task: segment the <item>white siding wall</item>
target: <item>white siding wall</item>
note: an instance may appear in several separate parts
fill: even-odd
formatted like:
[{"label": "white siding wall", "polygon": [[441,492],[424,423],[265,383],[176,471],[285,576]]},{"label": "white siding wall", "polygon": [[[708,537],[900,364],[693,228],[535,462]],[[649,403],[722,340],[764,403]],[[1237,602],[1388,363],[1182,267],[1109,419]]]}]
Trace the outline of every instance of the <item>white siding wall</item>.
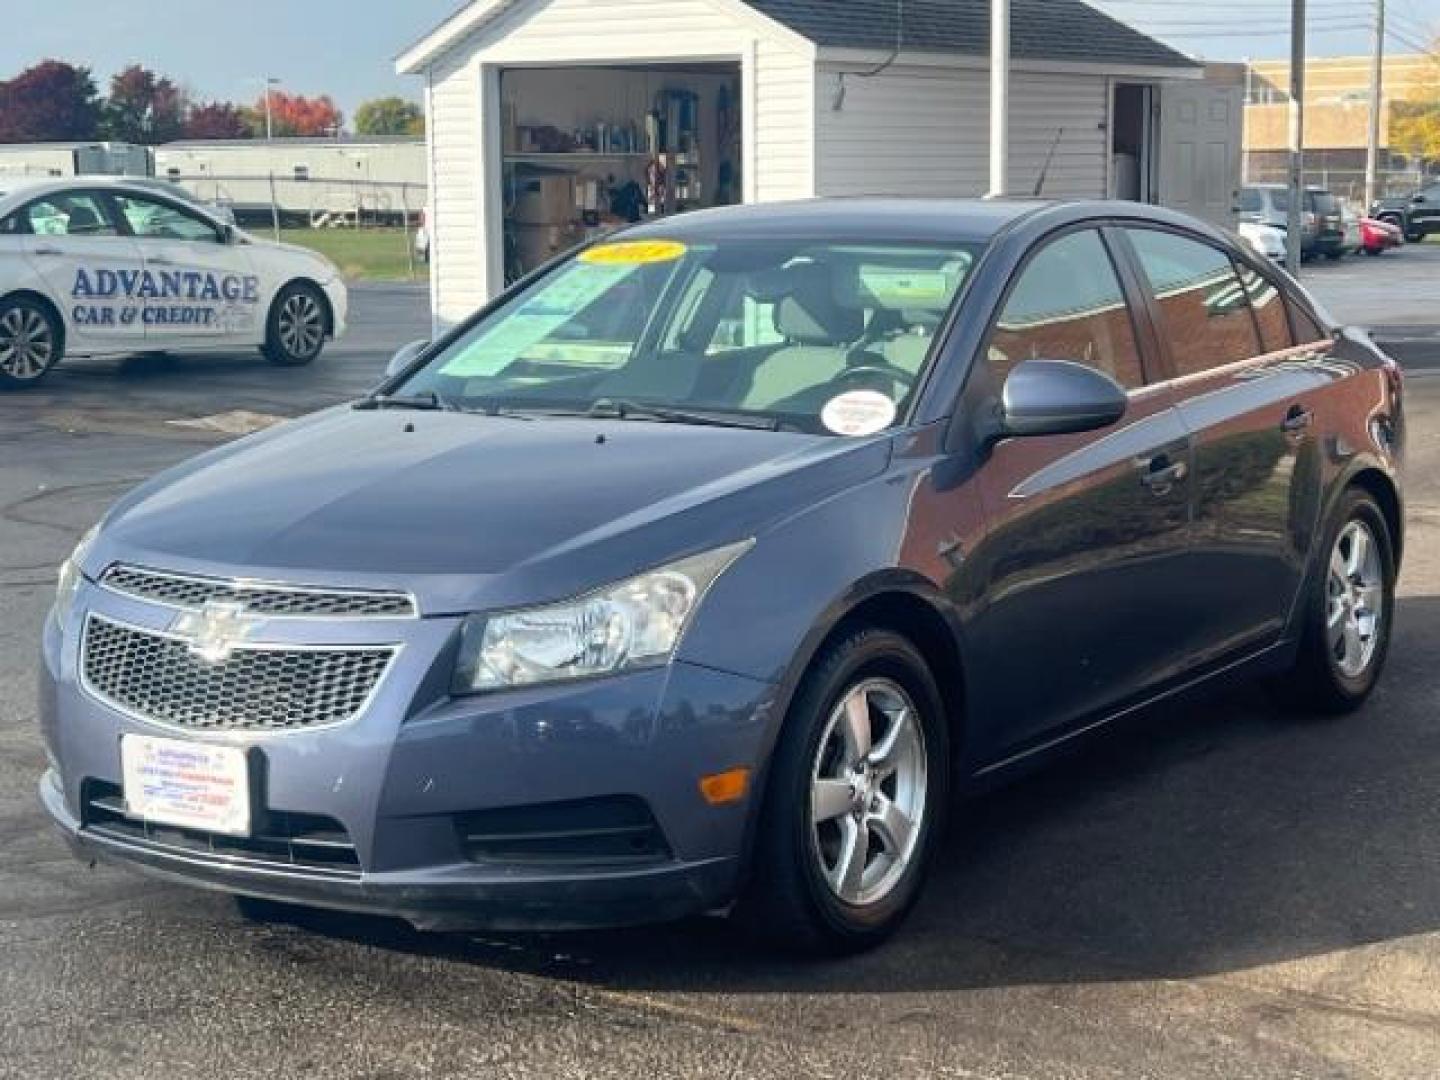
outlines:
[{"label": "white siding wall", "polygon": [[754,178],[754,201],[767,202],[811,197],[816,194],[815,121],[815,67],[813,56],[798,53],[761,41],[756,52],[756,107],[753,119],[755,126],[755,148],[758,164]]},{"label": "white siding wall", "polygon": [[[847,75],[842,109],[833,109],[842,67],[822,64],[816,90],[817,188],[821,195],[873,194],[979,196],[988,188],[989,75],[982,67],[902,66],[869,78]],[[1013,194],[1031,194],[1056,136],[1064,129],[1048,174],[1045,195],[1103,197],[1106,186],[1107,79],[1102,76],[1018,71],[1012,76],[1010,185]]]},{"label": "white siding wall", "polygon": [[432,148],[432,203],[436,238],[432,293],[437,319],[444,324],[462,318],[498,290],[499,227],[485,189],[499,141],[482,133],[482,72],[508,66],[736,60],[753,54],[758,107],[745,121],[754,124],[754,143],[761,162],[754,191],[762,200],[803,197],[814,194],[814,47],[769,31],[751,18],[740,17],[724,0],[518,0],[431,63],[429,101]]},{"label": "white siding wall", "polygon": [[479,66],[459,50],[442,58],[429,73],[430,87],[427,97],[427,124],[430,152],[430,217],[432,233],[432,310],[439,323],[457,323],[483,302],[487,295],[488,259],[486,254],[481,149],[481,83]]}]

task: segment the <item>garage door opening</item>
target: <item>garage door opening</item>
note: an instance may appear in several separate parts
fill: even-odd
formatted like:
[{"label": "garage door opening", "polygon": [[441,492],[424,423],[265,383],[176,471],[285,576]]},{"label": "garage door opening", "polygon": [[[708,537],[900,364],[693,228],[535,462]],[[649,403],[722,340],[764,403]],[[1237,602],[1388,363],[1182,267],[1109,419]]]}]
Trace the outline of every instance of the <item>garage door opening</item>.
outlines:
[{"label": "garage door opening", "polygon": [[506,69],[500,75],[505,279],[512,282],[556,255],[595,236],[640,220],[743,201],[742,74],[739,62]]}]

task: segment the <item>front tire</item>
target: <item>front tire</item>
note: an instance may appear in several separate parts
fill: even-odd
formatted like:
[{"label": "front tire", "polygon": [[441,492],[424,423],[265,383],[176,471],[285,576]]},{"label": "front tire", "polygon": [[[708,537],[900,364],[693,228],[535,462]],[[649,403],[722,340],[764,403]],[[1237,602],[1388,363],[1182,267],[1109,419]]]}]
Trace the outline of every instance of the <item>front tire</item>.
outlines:
[{"label": "front tire", "polygon": [[0,390],[24,389],[37,385],[62,358],[64,346],[64,330],[49,308],[33,299],[22,296],[0,301]]},{"label": "front tire", "polygon": [[940,691],[921,654],[904,638],[887,630],[861,628],[822,653],[804,680],[772,759],[768,787],[757,836],[753,875],[739,908],[742,919],[774,945],[802,953],[848,954],[876,946],[897,928],[917,899],[943,827],[949,784],[947,724]]},{"label": "front tire", "polygon": [[261,351],[271,362],[280,366],[302,366],[311,363],[320,355],[330,329],[328,309],[324,296],[316,286],[296,281],[284,287],[274,300],[267,323],[266,341]]},{"label": "front tire", "polygon": [[1326,534],[1320,553],[1325,561],[1319,567],[1305,605],[1300,652],[1294,667],[1278,684],[1288,704],[1324,714],[1337,715],[1353,712],[1362,706],[1378,682],[1388,651],[1392,628],[1396,577],[1393,540],[1384,515],[1372,497],[1364,491],[1352,488],[1344,494]]}]

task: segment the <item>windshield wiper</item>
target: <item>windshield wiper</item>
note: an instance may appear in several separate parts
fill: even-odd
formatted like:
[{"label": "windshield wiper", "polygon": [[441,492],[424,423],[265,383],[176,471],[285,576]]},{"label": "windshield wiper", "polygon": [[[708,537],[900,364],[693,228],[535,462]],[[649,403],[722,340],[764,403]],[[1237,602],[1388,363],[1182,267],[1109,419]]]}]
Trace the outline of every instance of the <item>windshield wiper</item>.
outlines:
[{"label": "windshield wiper", "polygon": [[424,411],[451,411],[451,407],[443,401],[431,390],[413,396],[401,395],[375,395],[359,400],[352,406],[355,410],[366,411],[397,409]]},{"label": "windshield wiper", "polygon": [[781,423],[778,419],[717,412],[688,410],[648,405],[627,400],[606,398],[595,401],[586,414],[595,418],[648,421],[768,431],[780,431]]}]

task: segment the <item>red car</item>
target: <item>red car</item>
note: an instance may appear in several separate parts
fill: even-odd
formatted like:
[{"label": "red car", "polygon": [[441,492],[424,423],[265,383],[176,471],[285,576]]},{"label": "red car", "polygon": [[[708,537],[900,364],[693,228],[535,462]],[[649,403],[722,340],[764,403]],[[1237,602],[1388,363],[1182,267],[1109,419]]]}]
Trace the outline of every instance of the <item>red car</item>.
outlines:
[{"label": "red car", "polygon": [[1360,222],[1362,249],[1368,256],[1378,256],[1388,249],[1402,246],[1404,242],[1403,234],[1400,228],[1390,223],[1371,218],[1363,218]]}]

